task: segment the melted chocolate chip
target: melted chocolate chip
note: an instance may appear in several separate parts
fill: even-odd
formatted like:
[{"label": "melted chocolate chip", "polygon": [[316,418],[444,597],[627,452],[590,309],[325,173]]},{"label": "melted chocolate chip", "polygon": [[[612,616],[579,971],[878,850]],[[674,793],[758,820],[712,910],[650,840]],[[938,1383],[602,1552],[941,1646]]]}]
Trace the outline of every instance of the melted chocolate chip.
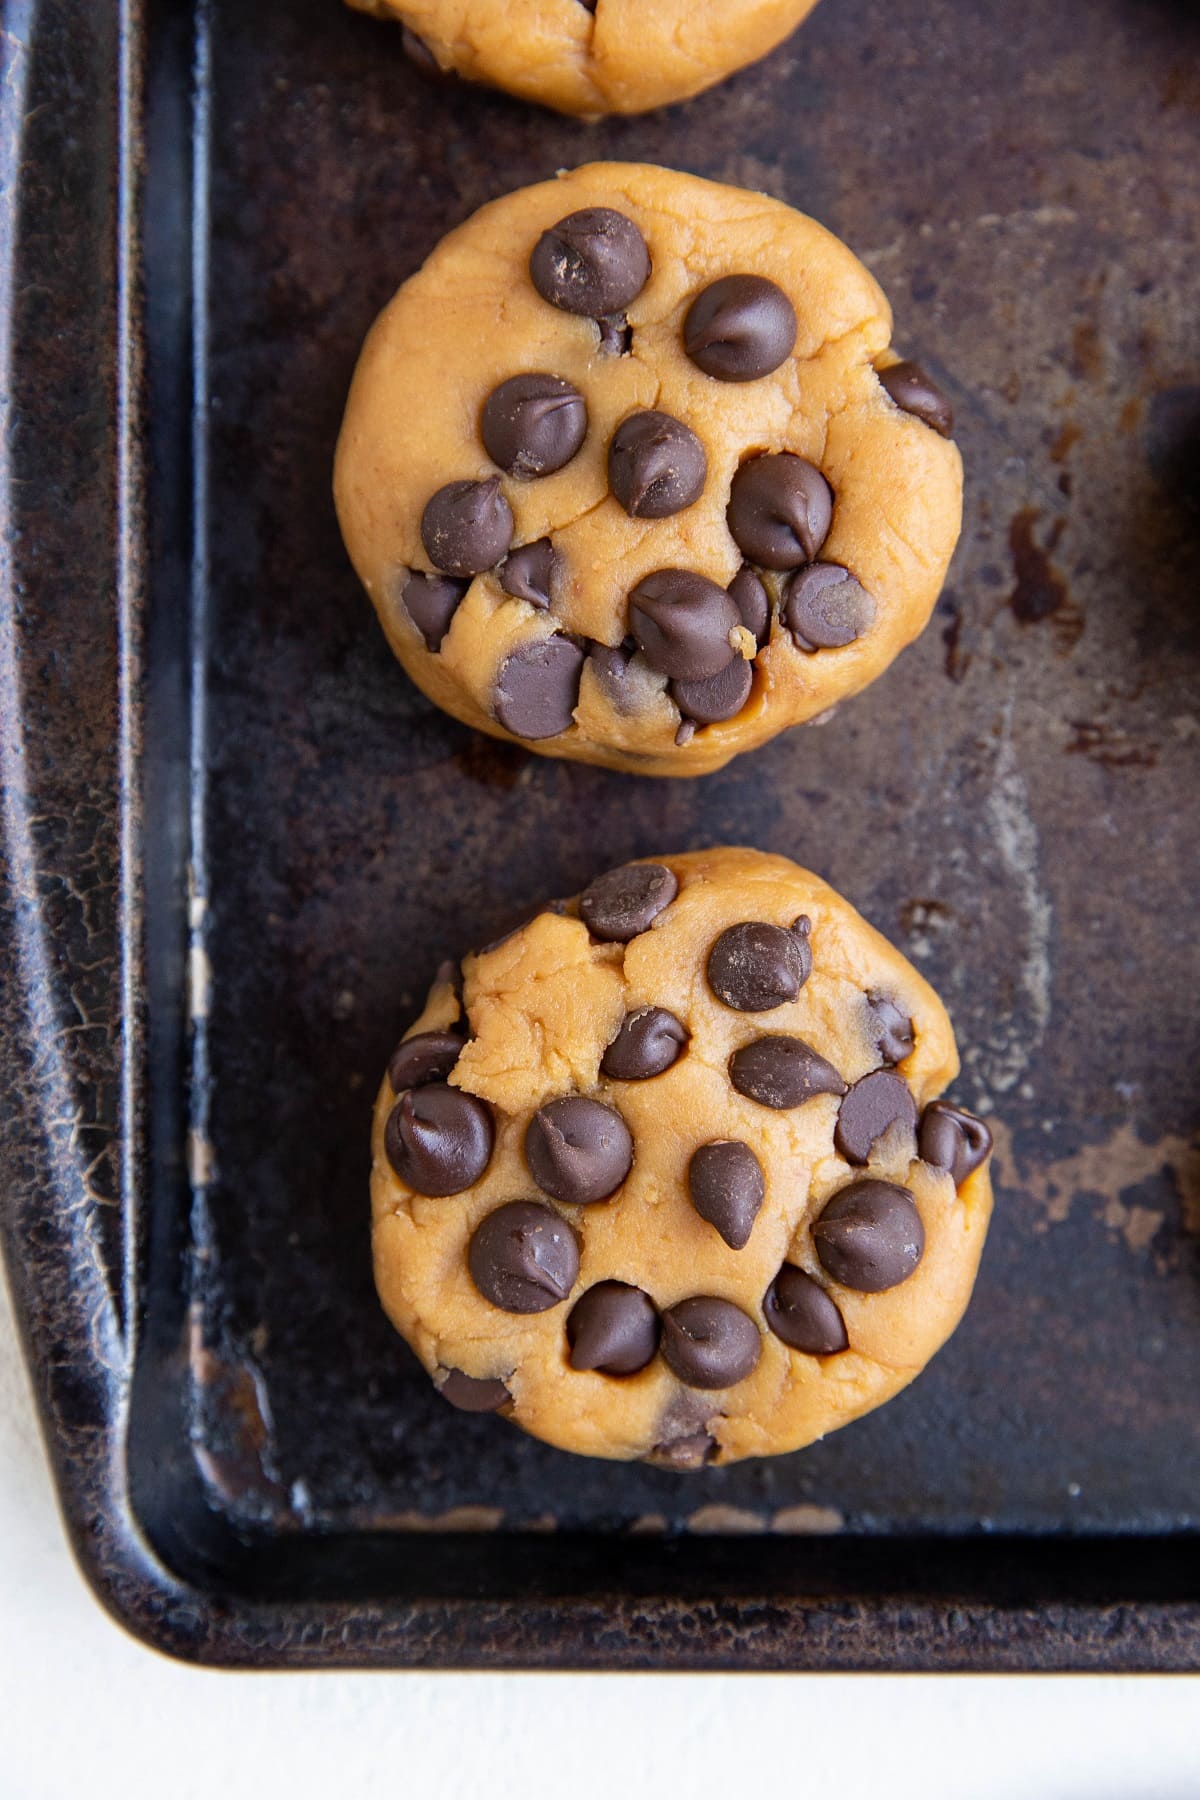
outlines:
[{"label": "melted chocolate chip", "polygon": [[661,411],[645,411],[632,414],[619,426],[610,443],[608,455],[608,479],[612,494],[630,517],[657,519],[673,515],[692,505],[702,493],[707,475],[707,459],[701,442],[685,424]]},{"label": "melted chocolate chip", "polygon": [[711,678],[724,670],[736,655],[730,635],[741,624],[737,609],[725,590],[698,574],[678,569],[663,569],[644,577],[630,595],[630,628],[650,667],[660,674],[687,681]]},{"label": "melted chocolate chip", "polygon": [[584,1205],[609,1199],[627,1177],[633,1161],[633,1140],[626,1124],[615,1109],[583,1096],[569,1096],[552,1101],[538,1110],[530,1122],[524,1139],[525,1160],[540,1189],[564,1204]]},{"label": "melted chocolate chip", "polygon": [[700,724],[717,723],[736,716],[747,703],[753,683],[753,663],[736,655],[727,666],[716,675],[705,679],[689,681],[676,680],[669,684],[670,695],[685,718]]},{"label": "melted chocolate chip", "polygon": [[511,551],[499,569],[500,584],[506,593],[526,601],[540,610],[547,610],[552,602],[561,572],[561,559],[548,538],[543,538]]},{"label": "melted chocolate chip", "polygon": [[800,1038],[773,1034],[753,1041],[734,1053],[729,1062],[730,1079],[736,1091],[759,1104],[778,1110],[792,1109],[821,1094],[844,1095],[847,1086],[834,1067]]},{"label": "melted chocolate chip", "polygon": [[949,438],[953,433],[954,413],[949,399],[921,366],[913,361],[903,360],[879,372],[880,382],[897,406],[916,417],[944,437]]},{"label": "melted chocolate chip", "polygon": [[729,585],[728,591],[737,609],[742,623],[754,636],[757,646],[760,650],[769,639],[771,608],[770,598],[764,582],[748,565],[744,565]]},{"label": "melted chocolate chip", "polygon": [[455,481],[439,489],[426,504],[421,521],[421,536],[424,548],[437,569],[458,577],[468,577],[492,568],[503,558],[511,543],[514,526],[512,511],[500,488],[498,477],[482,481]]},{"label": "melted chocolate chip", "polygon": [[390,1113],[385,1130],[385,1152],[394,1171],[407,1186],[424,1196],[441,1197],[459,1193],[474,1184],[488,1167],[493,1147],[493,1122],[488,1108],[480,1099],[440,1082],[434,1082],[403,1092]]},{"label": "melted chocolate chip", "polygon": [[757,1365],[761,1352],[761,1336],[755,1324],[736,1304],[715,1296],[695,1296],[678,1303],[663,1314],[661,1347],[664,1359],[678,1379],[689,1386],[702,1389],[723,1389],[744,1380]]},{"label": "melted chocolate chip", "polygon": [[469,580],[455,580],[447,576],[412,571],[407,577],[401,590],[401,598],[405,609],[424,639],[427,649],[436,653],[449,629],[455,612],[470,585]]},{"label": "melted chocolate chip", "polygon": [[620,313],[598,320],[600,354],[607,356],[621,356],[629,354],[632,348],[633,330],[624,314]]},{"label": "melted chocolate chip", "polygon": [[587,208],[567,216],[543,234],[530,257],[530,277],[537,291],[547,302],[569,313],[599,319],[624,311],[641,291],[650,275],[650,257],[643,235],[629,218],[609,208]]},{"label": "melted chocolate chip", "polygon": [[532,373],[515,376],[495,387],[484,405],[481,423],[482,440],[489,456],[508,474],[525,479],[547,475],[561,469],[577,454],[586,436],[589,415],[583,395],[571,384],[550,374]]},{"label": "melted chocolate chip", "polygon": [[684,324],[684,342],[687,355],[703,372],[718,380],[744,382],[762,378],[776,370],[793,351],[798,325],[792,303],[775,283],[757,276],[741,274],[724,277],[710,284],[691,304]]},{"label": "melted chocolate chip", "polygon": [[580,897],[580,913],[592,936],[602,941],[627,942],[646,930],[675,897],[678,890],[677,880],[669,869],[658,863],[633,863],[611,870],[594,879]]},{"label": "melted chocolate chip", "polygon": [[832,520],[833,497],[827,482],[815,466],[795,454],[760,455],[742,464],[733,479],[727,513],[728,528],[745,558],[771,570],[794,569],[815,559],[828,534]]},{"label": "melted chocolate chip", "polygon": [[578,697],[584,652],[578,645],[560,633],[525,643],[510,654],[500,668],[494,693],[494,709],[497,720],[515,735],[532,741],[558,735],[570,727]]},{"label": "melted chocolate chip", "polygon": [[572,1367],[578,1370],[595,1370],[613,1376],[633,1374],[646,1367],[657,1353],[660,1331],[657,1314],[650,1298],[642,1289],[617,1281],[604,1281],[587,1290],[573,1307],[566,1324]]},{"label": "melted chocolate chip", "polygon": [[870,1017],[871,1034],[877,1045],[882,1062],[891,1066],[904,1061],[913,1050],[914,1040],[912,1021],[890,998],[872,991],[866,996]]},{"label": "melted chocolate chip", "polygon": [[397,1047],[388,1065],[389,1082],[395,1094],[436,1081],[444,1082],[456,1063],[463,1047],[462,1037],[450,1031],[427,1031],[406,1039]]},{"label": "melted chocolate chip", "polygon": [[917,1121],[916,1105],[907,1083],[891,1070],[877,1070],[865,1076],[852,1086],[841,1102],[834,1140],[839,1153],[853,1164],[864,1165],[869,1161],[873,1145],[898,1123],[915,1133]]},{"label": "melted chocolate chip", "polygon": [[746,1245],[765,1196],[765,1183],[761,1166],[748,1144],[734,1140],[718,1140],[698,1147],[690,1160],[688,1168],[688,1188],[692,1205],[701,1218],[713,1226],[732,1249],[740,1250]]},{"label": "melted chocolate chip", "polygon": [[726,1006],[741,1012],[763,1012],[796,999],[812,970],[812,951],[808,940],[812,923],[802,914],[790,930],[763,922],[749,921],[725,929],[710,949],[706,971],[710,988]]},{"label": "melted chocolate chip", "polygon": [[506,1312],[532,1315],[549,1309],[567,1299],[579,1273],[579,1246],[574,1232],[552,1207],[532,1201],[513,1201],[484,1217],[469,1242],[468,1265],[471,1277],[483,1297]]},{"label": "melted chocolate chip", "polygon": [[848,1349],[848,1338],[841,1312],[825,1289],[809,1275],[794,1265],[784,1263],[763,1300],[764,1317],[771,1331],[790,1347],[815,1356],[833,1355]]},{"label": "melted chocolate chip", "polygon": [[497,1411],[512,1399],[506,1384],[498,1379],[475,1378],[458,1369],[449,1369],[437,1387],[442,1397],[457,1409],[472,1413],[489,1413]]},{"label": "melted chocolate chip", "polygon": [[985,1123],[971,1114],[942,1101],[934,1101],[926,1107],[921,1118],[919,1136],[919,1156],[930,1166],[950,1172],[957,1190],[986,1159],[992,1147],[992,1134]]},{"label": "melted chocolate chip", "polygon": [[610,1079],[625,1081],[643,1080],[659,1075],[674,1065],[689,1041],[689,1032],[675,1016],[664,1008],[648,1006],[627,1013],[615,1039],[609,1045],[601,1063],[601,1072]]},{"label": "melted chocolate chip", "polygon": [[835,1281],[856,1291],[872,1293],[889,1290],[911,1276],[921,1259],[925,1242],[923,1225],[912,1194],[906,1188],[884,1181],[865,1179],[844,1188],[831,1199],[813,1225],[813,1239],[820,1263]]},{"label": "melted chocolate chip", "polygon": [[876,607],[874,600],[853,576],[837,564],[815,563],[794,572],[785,585],[782,617],[797,647],[808,652],[843,647],[862,637],[874,622]]}]

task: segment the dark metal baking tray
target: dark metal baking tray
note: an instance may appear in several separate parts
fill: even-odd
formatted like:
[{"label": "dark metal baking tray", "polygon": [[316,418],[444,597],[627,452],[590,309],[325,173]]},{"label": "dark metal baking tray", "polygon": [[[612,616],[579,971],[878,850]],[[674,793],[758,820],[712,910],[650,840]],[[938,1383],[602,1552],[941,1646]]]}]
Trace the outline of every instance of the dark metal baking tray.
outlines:
[{"label": "dark metal baking tray", "polygon": [[[786,49],[685,109],[587,128],[482,91],[428,85],[401,57],[399,35],[324,0],[255,5],[11,0],[4,10],[5,561],[0,719],[7,882],[1,992],[5,1251],[71,1537],[97,1593],[134,1631],[177,1655],[222,1664],[979,1669],[1200,1668],[1200,1201],[1195,919],[1200,371],[1194,308],[1200,285],[1200,39],[1191,7],[1118,0],[827,0]],[[442,1405],[374,1302],[366,1230],[367,1126],[377,1072],[441,956],[486,937],[502,917],[630,855],[723,841],[780,849],[823,871],[926,970],[951,1005],[966,1057],[960,1094],[996,1121],[998,1209],[974,1304],[954,1342],[894,1405],[803,1454],[690,1477],[575,1459]],[[896,304],[899,341],[953,392],[968,473],[966,533],[932,627],[866,697],[703,782],[637,781],[496,746],[437,714],[394,666],[341,549],[329,495],[331,451],[356,350],[374,312],[449,226],[499,191],[600,155],[660,161],[774,192],[823,219],[867,258]]]}]

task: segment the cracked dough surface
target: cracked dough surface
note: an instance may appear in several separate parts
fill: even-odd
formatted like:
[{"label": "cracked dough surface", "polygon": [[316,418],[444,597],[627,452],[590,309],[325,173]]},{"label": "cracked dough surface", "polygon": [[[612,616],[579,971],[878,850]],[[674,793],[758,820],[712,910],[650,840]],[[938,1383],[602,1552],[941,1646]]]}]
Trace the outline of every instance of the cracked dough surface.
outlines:
[{"label": "cracked dough surface", "polygon": [[578,0],[348,0],[358,10],[403,23],[419,37],[440,67],[564,112],[587,117],[640,112],[692,96],[774,49],[807,16],[815,0],[655,0],[596,0],[594,12]]},{"label": "cracked dough surface", "polygon": [[[727,848],[658,858],[676,877],[679,892],[648,928],[627,943],[596,943],[570,901],[563,916],[545,911],[498,945],[463,960],[463,1002],[449,980],[438,981],[408,1035],[450,1028],[466,1014],[467,1039],[448,1081],[488,1103],[496,1131],[490,1163],[473,1187],[447,1198],[425,1198],[404,1186],[385,1155],[383,1134],[396,1098],[386,1077],[374,1109],[372,1189],[374,1271],[385,1310],[436,1381],[450,1369],[505,1382],[512,1399],[505,1413],[528,1432],[566,1450],[615,1459],[652,1458],[675,1437],[706,1430],[720,1463],[797,1449],[886,1401],[910,1382],[957,1325],[971,1293],[992,1205],[986,1162],[955,1188],[951,1175],[918,1159],[912,1130],[891,1132],[875,1144],[868,1167],[851,1167],[833,1145],[840,1102],[829,1093],[777,1112],[735,1092],[727,1071],[732,1052],[765,1033],[800,1035],[851,1084],[881,1065],[867,994],[887,996],[912,1022],[913,1048],[897,1068],[920,1110],[942,1093],[960,1066],[949,1018],[929,983],[829,885],[780,856]],[[484,1300],[467,1270],[467,1244],[482,1219],[507,1201],[546,1199],[532,1179],[522,1151],[527,1124],[537,1107],[566,1094],[583,1094],[618,1109],[634,1139],[633,1168],[613,1198],[595,1205],[557,1207],[581,1240],[580,1272],[567,1300],[533,1316],[511,1314]],[[761,1356],[752,1375],[720,1393],[685,1387],[658,1356],[638,1373],[620,1377],[572,1369],[564,1323],[574,1303],[595,1282],[616,1279],[644,1289],[660,1311],[694,1294],[735,1301],[762,1332]],[[831,1281],[814,1252],[811,1223],[832,1195],[864,1175],[904,1185],[915,1199],[926,1238],[916,1271],[886,1292],[857,1292]],[[706,981],[706,957],[721,931],[748,918],[788,928],[800,913],[811,919],[812,970],[796,999],[754,1015],[721,1004]],[[745,1247],[736,1251],[692,1208],[687,1189],[687,1164],[697,1146],[720,1137],[739,1139],[752,1147],[765,1173],[765,1199]],[[765,1326],[762,1299],[785,1260],[820,1280],[843,1313],[850,1348],[827,1357],[792,1350]],[[690,1043],[672,1067],[648,1080],[614,1081],[599,1066],[627,1010],[666,1007],[688,1028]]]}]

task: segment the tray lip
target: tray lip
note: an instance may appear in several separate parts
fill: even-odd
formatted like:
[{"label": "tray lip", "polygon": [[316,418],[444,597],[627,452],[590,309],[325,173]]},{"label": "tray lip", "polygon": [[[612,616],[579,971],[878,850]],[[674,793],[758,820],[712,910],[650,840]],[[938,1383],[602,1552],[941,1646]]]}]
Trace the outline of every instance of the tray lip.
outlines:
[{"label": "tray lip", "polygon": [[[36,55],[78,26],[94,64],[88,90],[58,96],[62,106],[112,115],[114,241],[94,229],[96,342],[86,375],[110,371],[114,398],[105,452],[117,513],[103,522],[116,561],[113,761],[119,772],[116,831],[120,854],[114,915],[120,944],[109,974],[126,1026],[119,1051],[124,1263],[106,1272],[71,1200],[80,1160],[53,1135],[47,1101],[73,1074],[56,1052],[38,1077],[36,1051],[44,1050],[50,998],[33,990],[25,964],[0,986],[4,1041],[20,1054],[19,1107],[1,1128],[6,1191],[0,1230],[18,1324],[69,1538],[83,1574],[112,1617],[146,1645],[182,1660],[228,1668],[394,1667],[520,1669],[1200,1670],[1200,1602],[996,1604],[896,1593],[883,1598],[781,1598],[759,1593],[699,1602],[668,1593],[594,1595],[547,1601],[482,1599],[362,1602],[248,1601],[180,1579],[150,1548],[131,1499],[127,1458],[131,1385],[136,1347],[136,1260],[146,1048],[142,1024],[141,708],[138,679],[145,592],[145,479],[141,464],[143,77],[148,31],[145,0],[115,0],[97,10],[86,0],[24,0],[6,21],[15,74],[0,99],[0,285],[7,369],[35,359],[16,300],[27,272],[20,227],[39,155],[24,86]],[[0,731],[10,758],[36,738],[34,709],[24,706],[15,635],[0,639]],[[5,596],[11,619],[20,581],[15,559],[23,508],[23,487],[7,459],[0,464]],[[5,819],[5,872],[19,882],[31,872],[23,867],[19,810]],[[21,942],[40,928],[37,905],[15,908]],[[58,566],[82,554],[64,525]],[[35,1241],[48,1216],[55,1238],[53,1258]],[[21,601],[35,628],[40,622],[36,588]],[[1171,1540],[1195,1555],[1200,1537],[1183,1532]],[[209,24],[209,0],[194,9],[202,34]],[[54,269],[38,268],[37,278],[53,287]],[[36,721],[51,741],[58,720]]]}]

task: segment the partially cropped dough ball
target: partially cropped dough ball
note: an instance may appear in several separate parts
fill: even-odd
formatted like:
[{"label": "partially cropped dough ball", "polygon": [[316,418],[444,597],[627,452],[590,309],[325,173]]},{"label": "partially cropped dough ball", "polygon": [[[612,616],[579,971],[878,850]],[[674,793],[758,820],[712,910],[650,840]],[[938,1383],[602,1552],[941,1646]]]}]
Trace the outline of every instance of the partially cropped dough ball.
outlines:
[{"label": "partially cropped dough ball", "polygon": [[722,848],[630,864],[601,876],[571,902],[556,902],[500,942],[445,968],[391,1062],[375,1108],[372,1185],[374,1263],[382,1303],[448,1401],[468,1411],[499,1411],[534,1435],[570,1451],[687,1469],[797,1449],[878,1405],[906,1386],[955,1328],[971,1293],[991,1209],[987,1126],[938,1098],[959,1067],[950,1021],[929,984],[827,884],[781,857]]}]

